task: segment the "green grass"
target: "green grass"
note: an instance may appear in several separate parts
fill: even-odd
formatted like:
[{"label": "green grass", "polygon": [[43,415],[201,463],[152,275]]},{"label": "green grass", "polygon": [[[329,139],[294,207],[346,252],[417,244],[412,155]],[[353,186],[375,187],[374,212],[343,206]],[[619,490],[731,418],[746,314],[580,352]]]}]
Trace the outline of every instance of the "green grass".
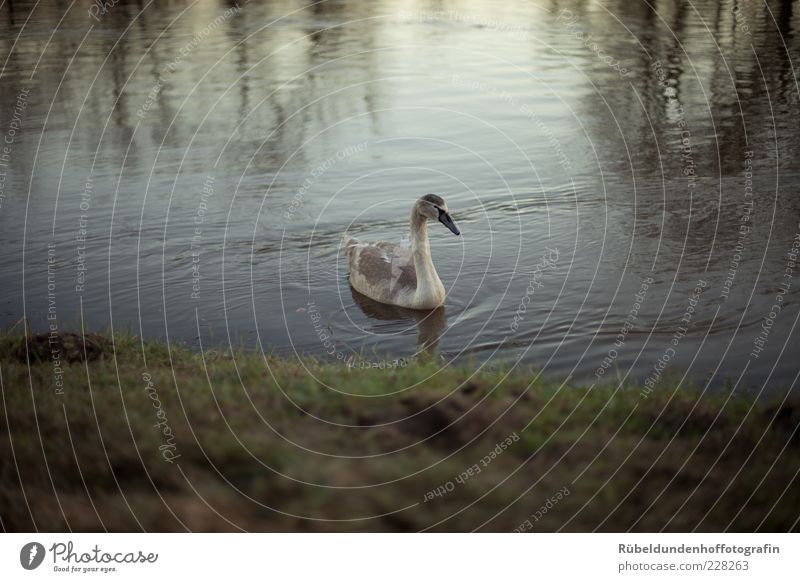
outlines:
[{"label": "green grass", "polygon": [[[416,361],[403,368],[362,370],[310,360],[287,360],[245,351],[198,353],[125,334],[90,334],[85,362],[82,336],[65,336],[62,344],[63,394],[57,394],[45,337],[26,341],[22,336],[0,335],[0,368],[3,410],[0,416],[0,517],[5,530],[88,531],[102,530],[419,531],[514,530],[566,485],[570,492],[532,524],[533,531],[637,530],[776,531],[797,530],[800,494],[795,477],[800,469],[800,402],[795,398],[753,402],[750,396],[727,393],[704,394],[671,378],[645,399],[636,385],[587,388],[542,381],[533,370],[502,366],[476,372],[475,366],[441,367],[436,360]],[[520,438],[462,484],[454,481],[514,432]],[[453,490],[425,502],[426,493],[452,481]],[[161,453],[170,442],[177,457],[170,464]],[[172,430],[171,440],[153,426],[160,420]],[[148,392],[144,374],[148,373],[155,389]],[[149,395],[157,394],[162,418]]]}]

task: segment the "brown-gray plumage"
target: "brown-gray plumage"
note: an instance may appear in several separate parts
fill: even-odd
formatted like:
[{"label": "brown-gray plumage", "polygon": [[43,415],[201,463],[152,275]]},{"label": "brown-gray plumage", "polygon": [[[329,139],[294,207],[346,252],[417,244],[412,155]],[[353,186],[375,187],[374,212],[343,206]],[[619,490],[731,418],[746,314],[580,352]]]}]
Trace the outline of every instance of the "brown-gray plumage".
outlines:
[{"label": "brown-gray plumage", "polygon": [[385,241],[365,243],[345,236],[344,249],[350,268],[349,281],[355,289],[370,298],[380,302],[415,309],[432,309],[443,304],[445,297],[445,291],[432,262],[427,234],[427,221],[435,218],[456,234],[461,234],[448,213],[446,204],[441,197],[429,193],[418,200],[414,206],[411,217],[411,249]]}]

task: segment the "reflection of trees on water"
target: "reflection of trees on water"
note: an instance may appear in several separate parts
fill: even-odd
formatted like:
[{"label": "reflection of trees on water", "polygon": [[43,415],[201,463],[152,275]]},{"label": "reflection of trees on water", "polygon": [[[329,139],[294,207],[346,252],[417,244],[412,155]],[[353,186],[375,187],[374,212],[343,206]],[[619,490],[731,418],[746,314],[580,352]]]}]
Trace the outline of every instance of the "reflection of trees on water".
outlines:
[{"label": "reflection of trees on water", "polygon": [[286,7],[263,7],[268,11],[259,18],[241,20],[227,30],[231,46],[238,45],[237,76],[246,72],[241,82],[239,121],[246,119],[237,141],[229,146],[230,159],[237,160],[258,150],[250,171],[256,174],[269,174],[289,160],[287,168],[306,167],[315,160],[308,157],[303,144],[318,134],[313,143],[335,151],[337,144],[349,142],[343,130],[334,127],[337,121],[365,113],[378,125],[374,111],[382,106],[380,83],[367,83],[380,76],[375,40],[380,26],[379,22],[345,24],[372,15],[373,9],[368,5],[354,5],[329,2],[315,5],[265,28],[264,24],[282,16]]},{"label": "reflection of trees on water", "polygon": [[[127,166],[151,165],[153,161],[140,159],[164,147],[158,163],[175,163],[164,151],[185,148],[190,142],[204,153],[190,160],[209,166],[232,131],[239,126],[226,151],[224,162],[229,169],[240,167],[257,151],[249,171],[260,183],[293,156],[287,168],[305,168],[320,156],[308,153],[303,144],[315,135],[314,147],[335,151],[349,141],[346,127],[335,127],[336,121],[365,114],[364,122],[373,133],[381,130],[378,110],[389,105],[380,82],[369,82],[381,78],[381,31],[386,22],[379,18],[363,21],[381,13],[374,3],[322,2],[307,8],[300,2],[253,4],[226,20],[185,55],[180,53],[200,30],[237,3],[232,0],[201,2],[192,7],[182,2],[159,3],[127,2],[115,5],[97,21],[88,17],[85,5],[63,14],[63,7],[39,3],[22,36],[15,38],[34,7],[34,3],[6,2],[0,10],[0,18],[10,25],[0,44],[10,61],[0,84],[0,99],[4,105],[0,118],[5,118],[5,110],[41,55],[41,65],[36,71],[34,100],[47,103],[56,96],[49,124],[70,128],[77,123],[72,148],[85,161],[100,145],[99,157],[117,163],[127,153]],[[17,145],[17,156],[32,160],[35,139]],[[64,16],[63,22],[42,56],[50,27]],[[94,26],[75,59],[71,61],[90,26]],[[177,58],[181,61],[172,72],[164,69]],[[142,116],[136,114],[149,101],[151,108]]]},{"label": "reflection of trees on water", "polygon": [[[774,0],[767,3],[654,1],[637,3],[623,2],[593,2],[551,2],[554,13],[565,7],[578,16],[582,27],[610,54],[622,56],[632,73],[625,79],[601,63],[588,50],[580,70],[587,75],[587,97],[577,109],[600,153],[606,177],[619,184],[609,190],[609,211],[624,214],[617,223],[630,231],[634,223],[647,234],[635,251],[645,260],[655,252],[657,242],[683,254],[685,260],[703,266],[711,253],[725,261],[737,233],[737,224],[742,211],[745,150],[753,150],[756,198],[755,222],[765,228],[752,244],[760,246],[770,233],[775,240],[784,240],[796,230],[800,202],[782,190],[775,224],[772,217],[778,159],[781,173],[800,171],[797,162],[800,145],[793,63],[799,57],[796,16],[791,0]],[[555,25],[549,41],[557,45],[565,40]],[[693,167],[698,179],[695,188],[690,188],[686,175]],[[632,213],[633,176],[636,181],[636,215]],[[659,84],[658,61],[666,87]],[[663,172],[666,194],[660,189]],[[629,150],[632,156],[632,167],[626,155]]]},{"label": "reflection of trees on water", "polygon": [[[227,149],[226,167],[240,167],[257,150],[250,172],[260,184],[294,154],[290,168],[307,168],[324,150],[329,153],[348,141],[348,127],[334,127],[336,122],[355,115],[371,134],[381,134],[383,117],[375,111],[398,104],[375,79],[394,73],[389,66],[403,54],[381,50],[398,40],[386,34],[399,24],[384,16],[397,10],[389,3],[322,2],[305,9],[297,2],[254,4],[226,21],[185,57],[173,74],[160,75],[197,31],[237,3],[227,0],[200,3],[171,24],[188,5],[184,3],[161,3],[127,2],[112,7],[98,24],[87,17],[85,6],[69,11],[36,70],[34,100],[47,103],[57,95],[49,123],[69,128],[79,118],[72,149],[85,148],[92,156],[107,117],[111,116],[100,155],[117,161],[126,150],[136,124],[141,123],[128,152],[128,165],[138,166],[140,158],[163,144],[179,150],[191,141],[202,117],[209,113],[195,142],[205,147],[203,164],[212,160],[235,126],[242,123]],[[601,152],[604,171],[623,176],[634,174],[645,198],[638,207],[645,217],[657,217],[665,208],[659,182],[663,169],[670,191],[687,194],[674,101],[680,103],[691,138],[693,161],[701,183],[691,211],[710,223],[698,234],[698,245],[709,244],[705,231],[713,233],[719,203],[718,176],[739,176],[745,149],[754,149],[763,192],[774,186],[768,178],[777,157],[772,128],[774,116],[782,171],[798,172],[799,101],[792,62],[798,56],[797,13],[791,0],[761,2],[652,0],[646,1],[545,0],[539,4],[555,15],[566,8],[580,18],[580,26],[631,71],[624,79],[588,51],[578,68],[606,99],[623,131],[627,148],[605,103],[589,86],[586,98],[572,104]],[[51,29],[47,23],[60,20],[62,7],[40,3],[21,38],[14,34],[27,19],[35,3],[6,2],[0,12],[9,29],[0,42],[10,61],[0,84],[0,101],[11,103],[26,75],[38,59]],[[668,200],[670,215],[663,228],[672,240],[684,240],[688,195],[675,195]],[[411,3],[406,10],[449,11],[466,14],[487,9],[462,0]],[[408,40],[449,44],[448,25],[420,26]],[[549,43],[558,49],[580,44],[561,27],[551,24],[542,28]],[[162,85],[145,120],[136,113],[158,82]],[[17,143],[15,154],[31,160],[35,139]],[[608,193],[620,209],[629,203],[624,187]],[[673,95],[671,99],[660,84],[653,62],[659,61]],[[785,198],[782,216],[797,215],[799,202]],[[74,62],[70,62],[90,24],[95,26]],[[322,130],[314,145],[318,152],[308,152],[303,143]],[[738,211],[723,195],[721,212]],[[509,22],[533,28],[539,23]],[[195,87],[199,77],[208,71],[207,79]],[[322,96],[322,102],[304,107]]]}]

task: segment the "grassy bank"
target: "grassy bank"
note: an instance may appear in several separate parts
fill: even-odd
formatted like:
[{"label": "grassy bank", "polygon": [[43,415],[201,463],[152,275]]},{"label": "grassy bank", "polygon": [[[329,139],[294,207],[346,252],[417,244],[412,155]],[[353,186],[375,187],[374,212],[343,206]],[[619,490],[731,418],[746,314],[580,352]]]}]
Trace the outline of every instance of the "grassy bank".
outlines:
[{"label": "grassy bank", "polygon": [[637,386],[586,388],[542,382],[529,370],[478,372],[469,367],[441,368],[436,362],[418,362],[392,369],[349,369],[340,365],[262,357],[258,354],[209,352],[202,356],[179,347],[145,343],[130,335],[80,337],[67,335],[57,343],[57,367],[46,338],[0,337],[3,412],[0,416],[0,516],[4,530],[106,530],[413,531],[515,530],[552,531],[622,530],[781,531],[797,528],[800,494],[795,477],[800,469],[800,402],[795,398],[759,402],[731,393],[705,395],[690,387],[667,383],[645,398]]}]

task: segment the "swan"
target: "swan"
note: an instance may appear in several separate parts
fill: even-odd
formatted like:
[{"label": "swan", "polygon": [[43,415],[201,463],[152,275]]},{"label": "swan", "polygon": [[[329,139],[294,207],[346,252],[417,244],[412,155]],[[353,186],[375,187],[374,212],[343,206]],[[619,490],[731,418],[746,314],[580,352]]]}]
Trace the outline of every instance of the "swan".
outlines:
[{"label": "swan", "polygon": [[427,220],[437,220],[458,236],[460,232],[449,213],[445,201],[437,195],[427,193],[415,202],[411,215],[411,249],[386,241],[362,242],[345,235],[343,244],[350,271],[349,280],[353,288],[362,294],[378,302],[418,310],[434,309],[442,305],[445,299],[445,289],[432,262],[427,232]]}]

